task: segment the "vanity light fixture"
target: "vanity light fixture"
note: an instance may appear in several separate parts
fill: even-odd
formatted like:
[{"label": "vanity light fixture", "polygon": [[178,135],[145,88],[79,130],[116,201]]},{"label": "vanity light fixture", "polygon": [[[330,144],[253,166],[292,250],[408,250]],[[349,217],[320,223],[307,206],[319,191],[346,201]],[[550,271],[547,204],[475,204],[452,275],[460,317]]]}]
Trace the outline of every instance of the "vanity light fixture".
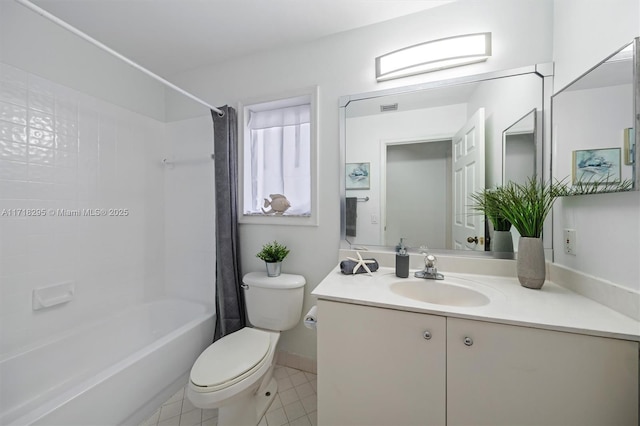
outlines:
[{"label": "vanity light fixture", "polygon": [[376,58],[376,81],[381,81],[429,72],[485,61],[491,54],[491,32],[484,32],[450,37],[426,42],[400,49],[383,55]]}]

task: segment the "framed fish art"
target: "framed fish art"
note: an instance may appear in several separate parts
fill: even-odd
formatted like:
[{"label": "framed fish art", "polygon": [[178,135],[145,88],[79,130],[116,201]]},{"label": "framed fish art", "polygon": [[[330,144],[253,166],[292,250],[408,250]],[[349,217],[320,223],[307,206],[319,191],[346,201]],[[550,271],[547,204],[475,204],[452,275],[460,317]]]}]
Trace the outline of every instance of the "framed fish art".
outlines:
[{"label": "framed fish art", "polygon": [[370,163],[346,163],[346,190],[365,189],[370,189]]}]

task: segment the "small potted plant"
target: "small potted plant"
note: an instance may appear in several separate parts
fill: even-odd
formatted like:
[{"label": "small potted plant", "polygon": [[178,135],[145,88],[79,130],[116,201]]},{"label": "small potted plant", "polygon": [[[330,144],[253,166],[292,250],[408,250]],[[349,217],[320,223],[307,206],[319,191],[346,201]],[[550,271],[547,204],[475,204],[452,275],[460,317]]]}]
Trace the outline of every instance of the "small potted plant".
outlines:
[{"label": "small potted plant", "polygon": [[492,225],[494,231],[491,240],[491,250],[496,258],[513,259],[513,239],[510,231],[512,224],[501,214],[500,209],[502,202],[500,198],[502,193],[501,191],[494,189],[485,189],[471,195],[471,199],[476,203],[471,208],[485,215]]},{"label": "small potted plant", "polygon": [[259,251],[255,256],[266,262],[267,274],[270,277],[276,277],[280,275],[281,271],[281,263],[289,253],[290,251],[287,247],[275,241],[268,243],[263,246],[260,252]]}]

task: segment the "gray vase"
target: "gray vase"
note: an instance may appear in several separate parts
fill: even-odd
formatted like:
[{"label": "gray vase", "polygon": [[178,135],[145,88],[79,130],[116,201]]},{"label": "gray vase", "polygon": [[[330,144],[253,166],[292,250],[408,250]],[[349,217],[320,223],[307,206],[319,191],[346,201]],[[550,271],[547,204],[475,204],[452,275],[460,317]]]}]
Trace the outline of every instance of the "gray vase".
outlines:
[{"label": "gray vase", "polygon": [[281,266],[282,262],[265,262],[266,266],[267,272],[268,277],[276,277],[281,275]]},{"label": "gray vase", "polygon": [[522,286],[533,289],[540,289],[544,284],[546,276],[546,269],[543,244],[541,238],[521,237],[519,238],[517,261],[517,273],[518,279]]},{"label": "gray vase", "polygon": [[494,258],[503,259],[514,259],[513,240],[512,235],[510,231],[494,231],[492,240],[491,241],[491,249]]}]

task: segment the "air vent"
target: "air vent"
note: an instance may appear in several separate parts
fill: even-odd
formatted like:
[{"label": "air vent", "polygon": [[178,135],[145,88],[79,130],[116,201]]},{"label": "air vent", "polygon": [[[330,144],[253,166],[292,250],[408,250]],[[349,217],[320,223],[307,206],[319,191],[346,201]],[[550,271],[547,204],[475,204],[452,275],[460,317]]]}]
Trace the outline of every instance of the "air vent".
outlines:
[{"label": "air vent", "polygon": [[381,105],[380,107],[380,111],[382,112],[397,111],[398,109],[398,103],[394,103],[394,104]]}]

